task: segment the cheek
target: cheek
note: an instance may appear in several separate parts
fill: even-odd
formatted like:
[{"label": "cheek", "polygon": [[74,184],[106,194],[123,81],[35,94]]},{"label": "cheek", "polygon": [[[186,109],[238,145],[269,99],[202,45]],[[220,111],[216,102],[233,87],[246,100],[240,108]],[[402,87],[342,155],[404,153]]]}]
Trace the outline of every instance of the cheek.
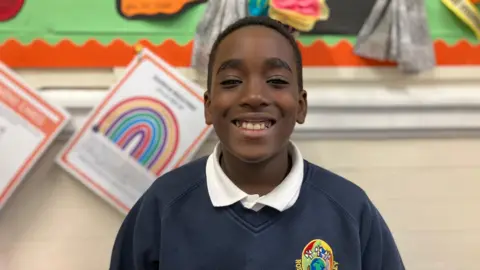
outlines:
[{"label": "cheek", "polygon": [[226,115],[228,112],[228,108],[227,108],[220,103],[218,102],[212,102],[210,106],[210,112],[212,120],[215,123],[221,122],[221,121],[225,120],[226,116]]},{"label": "cheek", "polygon": [[285,118],[286,123],[285,121],[284,134],[282,134],[286,137],[290,135],[292,135],[291,134],[295,128],[296,124],[296,118],[293,116],[289,116],[286,120]]},{"label": "cheek", "polygon": [[280,108],[282,116],[289,119],[291,118],[295,119],[298,111],[299,109],[299,105],[298,98],[297,96],[290,93],[281,93],[276,96],[276,102],[278,107]]},{"label": "cheek", "polygon": [[236,103],[236,99],[237,99],[233,92],[226,92],[228,93],[223,93],[215,95],[215,96],[212,100],[211,105],[211,109],[212,115],[213,115],[218,118],[225,117],[227,117],[230,110],[234,107]]}]

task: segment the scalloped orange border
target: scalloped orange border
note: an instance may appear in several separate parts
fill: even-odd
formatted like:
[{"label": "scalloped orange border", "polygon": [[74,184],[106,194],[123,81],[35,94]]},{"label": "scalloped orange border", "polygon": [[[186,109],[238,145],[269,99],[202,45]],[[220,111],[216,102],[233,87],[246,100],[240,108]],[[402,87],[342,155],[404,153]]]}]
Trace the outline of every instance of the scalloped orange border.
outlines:
[{"label": "scalloped orange border", "polygon": [[[128,44],[121,40],[116,40],[107,45],[103,45],[95,40],[90,40],[82,45],[77,45],[69,40],[63,40],[55,45],[51,45],[42,40],[36,40],[29,44],[22,44],[15,40],[9,40],[0,45],[0,60],[12,68],[108,68],[118,66],[126,66],[135,54],[134,46]],[[360,58],[354,54],[352,45],[347,40],[331,46],[319,39],[311,45],[304,45],[300,44],[305,66],[390,66],[395,64]],[[438,65],[480,65],[480,44],[474,45],[464,40],[454,45],[449,45],[442,41],[435,41],[435,47]],[[148,48],[172,65],[179,67],[186,67],[190,65],[193,41],[181,46],[172,40],[168,40],[158,46],[145,40],[138,42]]]}]

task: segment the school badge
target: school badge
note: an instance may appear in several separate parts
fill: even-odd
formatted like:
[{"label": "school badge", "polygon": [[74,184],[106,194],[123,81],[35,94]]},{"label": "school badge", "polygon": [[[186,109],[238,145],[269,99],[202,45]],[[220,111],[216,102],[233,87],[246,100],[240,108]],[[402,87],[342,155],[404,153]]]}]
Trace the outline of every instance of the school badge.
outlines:
[{"label": "school badge", "polygon": [[334,257],[332,249],[325,241],[318,239],[310,241],[303,250],[302,254],[301,259],[297,259],[295,263],[296,267],[296,270],[338,270],[338,263],[334,261]]}]

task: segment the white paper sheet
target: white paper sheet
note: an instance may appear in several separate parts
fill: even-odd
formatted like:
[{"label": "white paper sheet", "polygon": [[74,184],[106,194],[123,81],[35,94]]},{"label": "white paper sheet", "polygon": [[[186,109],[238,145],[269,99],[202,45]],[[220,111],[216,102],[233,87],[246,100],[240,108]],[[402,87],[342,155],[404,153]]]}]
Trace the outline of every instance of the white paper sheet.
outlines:
[{"label": "white paper sheet", "polygon": [[59,156],[59,164],[99,195],[122,212],[127,212],[152,183],[159,176],[189,161],[213,129],[205,124],[203,110],[203,89],[187,79],[148,50],[143,50],[131,63],[120,80],[111,89],[104,100],[94,109],[81,130],[76,133]]},{"label": "white paper sheet", "polygon": [[44,152],[68,121],[69,117],[68,113],[61,108],[49,103],[40,96],[35,90],[31,88],[17,75],[5,65],[0,64],[0,208],[2,207],[15,189],[35,163],[35,162]]}]

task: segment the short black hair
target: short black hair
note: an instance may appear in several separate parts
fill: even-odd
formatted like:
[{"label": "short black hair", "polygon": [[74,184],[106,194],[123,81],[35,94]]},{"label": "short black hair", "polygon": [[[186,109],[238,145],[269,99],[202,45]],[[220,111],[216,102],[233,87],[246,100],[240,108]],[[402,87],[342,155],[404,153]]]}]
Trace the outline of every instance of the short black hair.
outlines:
[{"label": "short black hair", "polygon": [[211,89],[213,66],[215,59],[217,50],[220,43],[229,35],[235,31],[242,28],[250,26],[261,26],[269,28],[279,33],[288,40],[293,49],[294,55],[296,61],[297,77],[299,90],[303,90],[303,74],[302,69],[303,69],[301,52],[296,41],[288,27],[277,21],[270,18],[266,16],[247,16],[233,23],[220,33],[214,43],[213,43],[209,57],[207,79],[207,92]]}]

